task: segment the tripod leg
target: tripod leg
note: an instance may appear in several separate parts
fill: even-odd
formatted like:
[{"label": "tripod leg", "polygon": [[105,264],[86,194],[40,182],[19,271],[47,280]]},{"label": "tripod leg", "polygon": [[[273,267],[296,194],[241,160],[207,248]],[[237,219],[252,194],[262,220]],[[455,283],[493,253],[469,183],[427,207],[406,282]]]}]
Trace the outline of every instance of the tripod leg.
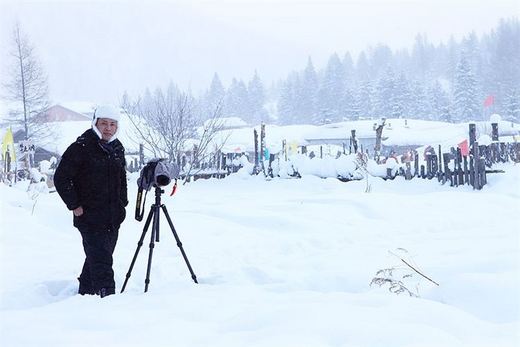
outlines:
[{"label": "tripod leg", "polygon": [[145,283],[145,288],[144,292],[146,293],[148,289],[150,278],[151,267],[155,238],[158,233],[159,227],[159,217],[160,209],[158,205],[154,205],[152,206],[153,210],[153,220],[151,236],[149,248],[149,253]]},{"label": "tripod leg", "polygon": [[172,231],[177,243],[177,245],[179,248],[185,261],[190,272],[192,278],[195,283],[198,283],[195,273],[193,271],[188,259],[182,246],[182,244],[177,234],[173,224],[171,220],[165,205],[161,205],[161,207],[166,217]]},{"label": "tripod leg", "polygon": [[127,272],[125,281],[121,290],[122,294],[125,289],[128,281],[131,275],[131,273],[138,255],[140,249],[143,244],[143,241],[147,232],[149,225],[153,215],[153,206],[152,206],[144,226],[143,231],[143,232],[139,241],[138,240],[138,245],[130,265],[128,272]]}]

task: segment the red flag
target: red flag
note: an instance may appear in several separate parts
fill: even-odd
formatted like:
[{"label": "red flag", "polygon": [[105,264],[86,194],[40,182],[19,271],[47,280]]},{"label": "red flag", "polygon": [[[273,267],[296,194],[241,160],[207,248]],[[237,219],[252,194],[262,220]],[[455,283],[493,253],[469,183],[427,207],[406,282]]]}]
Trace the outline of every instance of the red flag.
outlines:
[{"label": "red flag", "polygon": [[462,149],[461,150],[461,154],[464,156],[468,156],[469,154],[469,148],[468,141],[466,138],[465,140],[458,144],[458,148]]},{"label": "red flag", "polygon": [[490,96],[487,96],[484,102],[484,107],[488,107],[494,104],[494,96],[492,95],[488,95]]}]

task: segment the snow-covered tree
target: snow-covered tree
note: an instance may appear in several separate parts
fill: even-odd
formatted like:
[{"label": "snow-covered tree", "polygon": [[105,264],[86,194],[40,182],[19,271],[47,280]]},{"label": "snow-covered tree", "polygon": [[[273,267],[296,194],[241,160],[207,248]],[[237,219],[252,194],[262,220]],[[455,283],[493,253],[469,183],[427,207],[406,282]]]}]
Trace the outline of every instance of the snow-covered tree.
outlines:
[{"label": "snow-covered tree", "polygon": [[301,90],[299,94],[299,104],[298,109],[301,113],[301,117],[308,123],[318,124],[317,113],[317,103],[318,81],[318,77],[311,59],[311,57],[308,57],[307,65],[303,73],[301,86]]},{"label": "snow-covered tree", "polygon": [[442,88],[441,84],[436,80],[429,88],[428,93],[430,100],[431,109],[432,113],[432,119],[434,120],[451,121],[449,113],[449,99],[447,94]]},{"label": "snow-covered tree", "polygon": [[42,66],[37,57],[35,50],[28,37],[22,30],[20,24],[16,23],[12,33],[12,44],[10,52],[8,75],[3,83],[7,98],[13,101],[16,107],[10,111],[13,121],[23,126],[25,139],[42,140],[49,135],[49,128],[41,117],[37,117],[49,106],[47,77]]},{"label": "snow-covered tree", "polygon": [[383,76],[379,80],[376,87],[375,116],[380,117],[389,118],[392,116],[394,108],[395,84],[395,75],[393,69],[388,68]]},{"label": "snow-covered tree", "polygon": [[227,92],[224,104],[224,115],[230,117],[238,117],[249,123],[253,122],[252,114],[251,110],[249,106],[249,97],[247,88],[244,82],[241,79],[240,81],[235,78],[233,78],[230,86]]},{"label": "snow-covered tree", "polygon": [[205,94],[201,102],[202,106],[202,111],[204,115],[209,118],[212,114],[216,107],[224,107],[224,103],[226,91],[217,73],[215,73],[213,77],[209,88]]},{"label": "snow-covered tree", "polygon": [[336,121],[341,120],[342,116],[343,105],[341,103],[343,99],[345,84],[345,77],[343,67],[337,54],[335,53],[330,57],[318,90],[318,105],[319,109],[318,111],[323,122]]},{"label": "snow-covered tree", "polygon": [[464,121],[481,118],[481,111],[477,100],[476,81],[468,60],[467,60],[465,52],[462,52],[457,68],[454,86],[454,116],[456,121]]},{"label": "snow-covered tree", "polygon": [[266,109],[264,108],[265,100],[265,90],[262,82],[256,71],[255,72],[253,78],[249,81],[248,86],[249,108],[252,115],[253,124],[259,124],[262,122],[268,122],[268,115]]},{"label": "snow-covered tree", "polygon": [[505,107],[505,111],[506,119],[512,121],[516,122],[520,122],[520,89],[512,89],[506,97]]}]

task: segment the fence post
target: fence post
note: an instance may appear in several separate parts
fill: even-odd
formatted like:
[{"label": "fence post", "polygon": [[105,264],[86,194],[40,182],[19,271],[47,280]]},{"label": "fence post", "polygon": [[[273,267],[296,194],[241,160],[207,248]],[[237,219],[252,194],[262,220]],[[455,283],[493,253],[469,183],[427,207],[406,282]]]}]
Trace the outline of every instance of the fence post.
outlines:
[{"label": "fence post", "polygon": [[254,163],[254,174],[256,174],[259,172],[258,167],[259,158],[258,151],[258,133],[256,129],[254,129],[254,152],[255,150],[254,158],[255,156]]},{"label": "fence post", "polygon": [[474,142],[473,145],[472,151],[473,151],[473,181],[473,188],[479,190],[481,189],[480,184],[480,156],[478,142]]},{"label": "fence post", "polygon": [[441,145],[439,145],[438,148],[438,170],[437,177],[439,182],[441,182],[443,173],[442,168],[442,156]]},{"label": "fence post", "polygon": [[414,173],[413,177],[418,177],[419,175],[419,155],[417,151],[414,151]]},{"label": "fence post", "polygon": [[469,126],[469,143],[471,149],[473,145],[476,140],[476,126],[474,123],[470,123]]},{"label": "fence post", "polygon": [[452,179],[449,167],[448,165],[450,160],[449,155],[450,157],[450,153],[443,153],[444,171],[443,179],[443,183],[444,185],[449,178],[451,182],[452,180]]},{"label": "fence post", "polygon": [[260,159],[261,169],[263,172],[265,176],[266,174],[266,172],[264,164],[264,154],[266,146],[265,141],[265,124],[261,122],[260,144]]},{"label": "fence post", "polygon": [[468,165],[467,156],[465,156],[463,157],[464,167],[464,174],[465,184],[470,184],[469,174]]},{"label": "fence post", "polygon": [[464,183],[464,173],[462,167],[462,152],[460,148],[457,148],[457,170],[459,178],[458,179],[458,183],[461,185],[465,184]]},{"label": "fence post", "polygon": [[354,153],[357,153],[358,147],[358,142],[356,138],[356,130],[352,128],[351,133],[352,144],[354,148]]}]

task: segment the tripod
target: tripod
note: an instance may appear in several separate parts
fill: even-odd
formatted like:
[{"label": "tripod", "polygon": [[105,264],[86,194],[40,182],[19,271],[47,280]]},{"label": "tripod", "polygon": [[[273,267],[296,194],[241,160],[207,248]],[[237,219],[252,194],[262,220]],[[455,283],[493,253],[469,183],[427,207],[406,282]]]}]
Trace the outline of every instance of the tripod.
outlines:
[{"label": "tripod", "polygon": [[147,292],[150,280],[151,264],[155,242],[159,242],[160,209],[163,210],[175,239],[190,272],[192,278],[195,283],[198,283],[195,274],[192,269],[188,259],[182,246],[182,244],[176,232],[165,205],[161,203],[161,194],[165,191],[155,185],[155,202],[152,206],[145,223],[142,234],[139,241],[125,280],[122,288],[121,293],[125,290],[127,283],[129,279],[136,260],[151,221],[153,216],[152,230],[150,242],[146,277],[145,282],[145,288],[144,292]]}]

